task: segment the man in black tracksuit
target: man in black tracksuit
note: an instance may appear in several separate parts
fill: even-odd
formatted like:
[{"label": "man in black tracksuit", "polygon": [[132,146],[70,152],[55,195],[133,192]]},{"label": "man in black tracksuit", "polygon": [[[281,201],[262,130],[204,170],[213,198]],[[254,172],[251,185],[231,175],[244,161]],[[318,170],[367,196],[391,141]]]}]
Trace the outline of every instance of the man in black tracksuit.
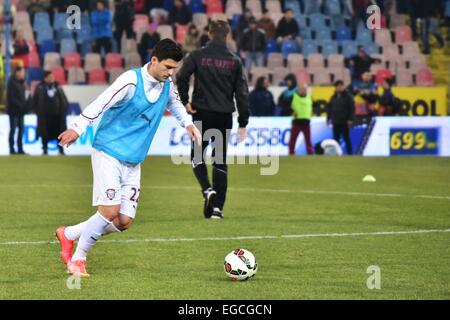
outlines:
[{"label": "man in black tracksuit", "polygon": [[345,88],[344,84],[341,80],[335,81],[335,93],[332,97],[327,107],[328,115],[327,119],[329,124],[332,124],[333,128],[333,137],[339,144],[341,136],[343,136],[346,146],[347,154],[352,155],[352,146],[349,131],[353,121],[355,109],[355,103],[352,96]]},{"label": "man in black tracksuit", "polygon": [[[178,72],[176,79],[181,101],[186,107],[188,112],[192,114],[194,122],[202,133],[203,141],[201,148],[192,143],[191,157],[194,173],[201,187],[204,198],[204,214],[206,218],[212,218],[221,219],[227,191],[227,171],[226,154],[229,135],[233,120],[232,114],[235,110],[234,97],[237,103],[239,128],[238,133],[240,142],[246,138],[246,128],[249,116],[248,105],[248,88],[245,76],[243,72],[240,58],[229,51],[226,46],[226,38],[231,29],[226,21],[212,21],[209,28],[209,36],[211,40],[205,47],[194,51],[184,59],[182,67]],[[205,151],[210,141],[211,140],[213,150],[212,155],[213,170],[212,175],[212,188],[209,181],[207,169],[204,157]],[[189,103],[189,80],[192,74],[196,75],[195,79],[192,103]]]}]

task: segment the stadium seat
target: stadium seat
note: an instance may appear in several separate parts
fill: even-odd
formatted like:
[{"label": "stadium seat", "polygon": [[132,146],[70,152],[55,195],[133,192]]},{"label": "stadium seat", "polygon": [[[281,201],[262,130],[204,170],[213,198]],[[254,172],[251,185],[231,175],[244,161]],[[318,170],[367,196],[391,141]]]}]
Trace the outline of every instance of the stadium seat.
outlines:
[{"label": "stadium seat", "polygon": [[21,26],[19,30],[21,30],[23,33],[24,39],[28,41],[34,40],[34,34],[33,30],[31,26]]},{"label": "stadium seat", "polygon": [[91,41],[84,41],[81,45],[80,49],[80,53],[83,58],[86,54],[93,52],[92,51],[92,45]]},{"label": "stadium seat", "polygon": [[46,40],[53,40],[53,29],[49,26],[43,26],[36,30],[37,37],[37,41],[39,44]]},{"label": "stadium seat", "polygon": [[302,43],[302,53],[305,58],[309,58],[307,57],[311,54],[317,53],[319,51],[318,48],[317,43],[316,45],[315,41],[309,40],[304,40]]},{"label": "stadium seat", "polygon": [[274,14],[281,13],[282,11],[281,5],[280,1],[276,0],[267,0],[265,4],[267,10],[272,14]]},{"label": "stadium seat", "polygon": [[125,69],[128,69],[126,70],[133,68],[141,67],[142,65],[141,59],[140,55],[136,52],[129,52],[125,57]]},{"label": "stadium seat", "polygon": [[84,69],[87,73],[88,72],[93,69],[101,69],[102,67],[100,54],[96,53],[88,53],[87,55],[86,53],[84,64]]},{"label": "stadium seat", "polygon": [[338,46],[336,42],[332,40],[328,40],[330,41],[324,41],[320,43],[320,45],[322,49],[322,55],[326,58],[333,54],[337,54],[338,52]]},{"label": "stadium seat", "polygon": [[336,40],[338,43],[342,43],[343,41],[352,40],[352,31],[350,28],[346,27],[338,27],[336,31]]},{"label": "stadium seat", "polygon": [[324,0],[324,4],[325,14],[329,16],[337,16],[341,15],[341,5],[339,0]]},{"label": "stadium seat", "polygon": [[207,8],[206,9],[206,13],[209,17],[210,16],[216,13],[224,13],[223,5],[221,0],[210,0],[205,3]]},{"label": "stadium seat", "polygon": [[347,71],[349,70],[343,67],[334,67],[332,68],[328,67],[328,71],[331,77],[333,82],[337,81],[338,80],[343,80],[344,76],[344,70],[348,70]]},{"label": "stadium seat", "polygon": [[57,41],[61,41],[64,39],[72,39],[74,38],[74,34],[73,30],[69,29],[64,27],[57,30]]},{"label": "stadium seat", "polygon": [[169,12],[172,8],[174,3],[174,0],[163,0],[163,9],[164,9]]},{"label": "stadium seat", "polygon": [[55,13],[53,19],[53,28],[54,30],[58,30],[61,28],[65,28],[66,26],[66,21],[68,17],[66,13]]},{"label": "stadium seat", "polygon": [[379,29],[374,31],[375,37],[375,42],[381,46],[391,45],[392,43],[392,39],[390,30],[386,29]]},{"label": "stadium seat", "polygon": [[376,72],[375,81],[378,85],[382,84],[385,80],[391,79],[393,76],[393,74],[391,70],[389,69],[380,69]]},{"label": "stadium seat", "polygon": [[323,55],[319,53],[313,53],[315,54],[310,54],[307,58],[307,63],[308,69],[312,68],[316,69],[319,68],[323,68],[325,67]]},{"label": "stadium seat", "polygon": [[178,44],[183,44],[189,28],[189,25],[177,25],[176,28],[176,42],[180,43]]},{"label": "stadium seat", "polygon": [[85,27],[78,30],[76,30],[76,40],[78,44],[81,44],[86,41],[91,41],[92,39],[92,31],[89,27]]},{"label": "stadium seat", "polygon": [[418,43],[414,41],[409,41],[411,42],[406,42],[402,43],[401,48],[402,46],[402,54],[405,56],[409,57],[421,55],[421,52]]},{"label": "stadium seat", "polygon": [[27,66],[31,68],[34,67],[39,67],[41,66],[40,61],[39,55],[35,52],[30,52],[28,55],[28,62]]},{"label": "stadium seat", "polygon": [[331,85],[331,76],[329,70],[324,68],[320,68],[310,69],[308,68],[309,73],[312,75],[313,80],[312,84],[316,86],[326,86]]},{"label": "stadium seat", "polygon": [[401,44],[403,43],[412,41],[412,31],[410,27],[408,26],[400,26],[396,28],[395,29],[395,41],[397,44]]},{"label": "stadium seat", "polygon": [[327,63],[328,68],[343,68],[344,66],[344,56],[340,54],[332,54],[328,56]]},{"label": "stadium seat", "polygon": [[303,84],[310,85],[311,83],[311,81],[309,73],[306,69],[302,68],[297,70],[296,70],[295,74],[297,79],[297,81],[299,84]]},{"label": "stadium seat", "polygon": [[295,19],[300,29],[300,30],[304,28],[308,28],[307,19],[305,15],[304,15],[298,14],[300,15],[295,15]]},{"label": "stadium seat", "polygon": [[64,68],[67,69],[74,67],[81,67],[81,59],[80,54],[76,52],[71,52],[73,53],[67,53],[64,57]]},{"label": "stadium seat", "polygon": [[268,79],[270,79],[270,72],[268,68],[262,67],[253,67],[251,70],[251,84],[253,87],[256,83],[256,81],[259,77],[263,76],[267,78]]},{"label": "stadium seat", "polygon": [[358,51],[358,46],[356,42],[354,41],[344,41],[342,44],[342,53],[346,59],[356,55]]},{"label": "stadium seat", "polygon": [[135,39],[127,39],[124,34],[124,36],[122,38],[121,48],[121,52],[122,56],[124,56],[131,52],[138,52],[137,45],[137,43]]},{"label": "stadium seat", "polygon": [[56,47],[56,45],[54,41],[49,39],[50,40],[45,40],[40,43],[39,47],[40,57],[43,58],[47,52],[57,52]]},{"label": "stadium seat", "polygon": [[300,36],[302,40],[311,40],[313,38],[312,35],[312,30],[306,27],[304,28],[300,28]]},{"label": "stadium seat", "polygon": [[291,9],[293,12],[295,16],[300,15],[301,15],[301,13],[300,4],[298,0],[285,0],[285,9]]},{"label": "stadium seat", "polygon": [[34,67],[36,68],[27,68],[26,73],[26,81],[27,83],[31,83],[33,81],[41,81],[43,77],[43,72],[42,68],[38,67]]},{"label": "stadium seat", "polygon": [[53,52],[49,52],[45,54],[44,58],[44,62],[43,66],[44,70],[50,70],[54,67],[60,67],[61,65],[61,57],[59,53]]},{"label": "stadium seat", "polygon": [[280,52],[280,50],[278,46],[277,41],[273,39],[269,39],[267,42],[267,45],[264,54],[264,59],[267,60],[268,55],[273,52]]},{"label": "stadium seat", "polygon": [[239,16],[243,13],[241,4],[239,0],[228,0],[226,6],[225,13],[227,16],[228,20],[232,20],[234,16]]},{"label": "stadium seat", "polygon": [[204,5],[202,0],[191,0],[189,3],[189,8],[192,14],[200,13],[204,13],[205,11]]},{"label": "stadium seat", "polygon": [[418,55],[416,56],[408,56],[406,57],[408,69],[412,72],[414,73],[418,71],[419,69],[426,68],[427,66],[426,60],[424,56],[422,55]]},{"label": "stadium seat", "polygon": [[394,14],[389,16],[389,28],[393,30],[395,30],[395,28],[406,25],[406,16],[401,14]]},{"label": "stadium seat", "polygon": [[91,69],[88,73],[88,83],[91,84],[105,84],[107,83],[106,78],[105,71],[102,69]]},{"label": "stadium seat", "polygon": [[119,53],[107,53],[105,57],[105,67],[104,67],[106,71],[109,71],[113,68],[123,68],[122,57]]},{"label": "stadium seat", "polygon": [[408,86],[413,86],[413,80],[412,73],[407,69],[402,69],[404,68],[400,69],[397,69],[396,78],[396,85],[405,87]]},{"label": "stadium seat", "polygon": [[334,15],[330,17],[330,24],[332,28],[336,29],[340,27],[344,27],[347,26],[347,20],[349,20],[350,19],[346,19],[344,16],[340,15]]},{"label": "stadium seat", "polygon": [[157,28],[157,32],[160,34],[161,38],[161,39],[168,38],[174,40],[173,29],[171,25],[159,25]]},{"label": "stadium seat", "polygon": [[273,69],[272,78],[272,85],[275,86],[279,86],[286,76],[290,72],[288,68],[282,67],[277,67]]},{"label": "stadium seat", "polygon": [[385,46],[382,48],[382,52],[384,56],[389,57],[398,56],[399,54],[399,49],[397,45],[387,45],[389,46]]},{"label": "stadium seat", "polygon": [[114,82],[123,72],[124,74],[124,69],[122,68],[111,68],[108,73],[109,74],[108,81],[110,84]]},{"label": "stadium seat", "polygon": [[315,37],[314,39],[322,41],[325,40],[330,40],[332,39],[332,35],[331,30],[327,28],[322,28],[324,29],[314,30]]},{"label": "stadium seat", "polygon": [[42,28],[51,28],[50,19],[49,14],[46,12],[37,12],[34,14],[33,29],[38,30]]},{"label": "stadium seat", "polygon": [[315,0],[303,0],[304,12],[304,14],[309,15],[311,15],[316,14],[320,12],[320,5],[319,1]]},{"label": "stadium seat", "polygon": [[427,68],[422,68],[417,71],[416,76],[416,85],[421,86],[434,86],[433,74],[430,68],[426,67]]},{"label": "stadium seat", "polygon": [[298,52],[297,51],[297,44],[295,40],[283,40],[281,46],[281,52],[284,58],[286,59],[289,54]]},{"label": "stadium seat", "polygon": [[82,68],[74,67],[69,69],[68,68],[68,73],[67,80],[68,84],[81,84],[86,83],[86,76],[84,71]]},{"label": "stadium seat", "polygon": [[[317,30],[323,29],[324,28],[328,28],[327,26],[327,22],[328,18],[324,15],[320,13],[314,13],[309,16],[309,24],[310,28]],[[313,0],[315,1],[317,0]]]},{"label": "stadium seat", "polygon": [[208,26],[208,17],[205,13],[199,12],[201,13],[194,13],[192,18],[192,22],[199,30],[203,30],[204,28]]},{"label": "stadium seat", "polygon": [[22,11],[24,12],[16,12],[14,19],[13,27],[15,31],[16,30],[20,29],[22,27],[31,27],[31,24],[30,17],[27,11]]},{"label": "stadium seat", "polygon": [[366,43],[373,42],[373,32],[368,29],[359,29],[356,34],[356,41],[360,43]]},{"label": "stadium seat", "polygon": [[304,58],[302,54],[296,53],[291,53],[293,54],[289,54],[287,58],[287,65],[288,69],[292,72],[301,68],[304,68]]},{"label": "stadium seat", "polygon": [[60,46],[60,53],[63,58],[64,58],[67,53],[76,52],[77,52],[77,47],[76,43],[74,39],[62,39]]},{"label": "stadium seat", "polygon": [[366,51],[368,55],[372,56],[380,53],[380,48],[376,43],[372,42],[370,43],[360,43],[361,47],[363,47]]},{"label": "stadium seat", "polygon": [[258,19],[261,17],[262,13],[262,6],[260,0],[247,0],[246,3],[246,8],[250,10],[255,18]]},{"label": "stadium seat", "polygon": [[60,67],[55,67],[51,69],[52,74],[54,75],[55,81],[62,85],[63,85],[67,84],[65,72],[64,68]]},{"label": "stadium seat", "polygon": [[284,59],[282,54],[280,53],[271,53],[268,55],[267,62],[267,68],[271,69],[278,67],[283,67],[284,65]]}]

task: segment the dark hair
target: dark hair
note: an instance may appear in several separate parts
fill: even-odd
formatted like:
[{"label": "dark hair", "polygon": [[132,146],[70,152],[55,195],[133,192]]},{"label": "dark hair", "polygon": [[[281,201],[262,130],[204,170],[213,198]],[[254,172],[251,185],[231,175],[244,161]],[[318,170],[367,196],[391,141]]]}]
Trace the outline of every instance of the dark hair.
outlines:
[{"label": "dark hair", "polygon": [[230,27],[227,21],[222,20],[218,20],[216,21],[211,21],[210,25],[209,26],[209,32],[211,33],[212,37],[214,40],[218,40],[223,42],[227,42],[226,41],[227,36],[230,31]]},{"label": "dark hair", "polygon": [[25,68],[21,66],[16,66],[14,69],[14,74],[16,74]]},{"label": "dark hair", "polygon": [[160,61],[171,59],[177,62],[181,61],[183,58],[183,54],[181,46],[174,41],[170,39],[166,38],[161,40],[157,43],[153,49],[152,53],[152,57],[155,57]]},{"label": "dark hair", "polygon": [[52,74],[52,72],[47,70],[45,72],[44,70],[43,79],[44,79],[48,77],[48,76]]},{"label": "dark hair", "polygon": [[286,14],[288,12],[293,12],[293,10],[289,8],[285,9],[283,13]]},{"label": "dark hair", "polygon": [[291,73],[287,75],[286,76],[284,79],[285,82],[290,81],[291,81],[293,86],[297,86],[297,80],[295,75]]},{"label": "dark hair", "polygon": [[341,86],[339,85],[344,85],[344,82],[341,80],[336,80],[334,83],[334,87]]},{"label": "dark hair", "polygon": [[255,86],[255,90],[263,90],[265,89],[264,84],[265,79],[266,81],[266,77],[264,76],[260,76],[262,77],[257,78]]}]

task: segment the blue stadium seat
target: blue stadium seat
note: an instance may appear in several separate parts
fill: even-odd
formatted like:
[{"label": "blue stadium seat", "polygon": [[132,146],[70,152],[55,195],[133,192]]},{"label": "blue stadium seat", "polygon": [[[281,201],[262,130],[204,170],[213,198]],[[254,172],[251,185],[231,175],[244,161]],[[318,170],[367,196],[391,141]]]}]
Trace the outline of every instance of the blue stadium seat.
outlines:
[{"label": "blue stadium seat", "polygon": [[164,9],[169,12],[172,8],[174,3],[174,0],[164,0],[163,3],[163,9]]},{"label": "blue stadium seat", "polygon": [[234,31],[238,30],[237,29],[239,19],[241,15],[239,14],[234,14],[231,20],[230,25],[231,29]]},{"label": "blue stadium seat", "polygon": [[80,54],[83,58],[87,53],[91,53],[92,51],[92,42],[90,41],[85,41],[81,43],[80,52]]},{"label": "blue stadium seat", "polygon": [[336,41],[340,43],[341,43],[344,41],[352,40],[352,31],[350,28],[346,27],[341,27],[336,30]]},{"label": "blue stadium seat", "polygon": [[37,43],[39,44],[43,42],[45,40],[53,40],[53,29],[49,26],[43,26],[37,29],[36,28],[37,38]]},{"label": "blue stadium seat", "polygon": [[320,11],[320,5],[319,1],[315,0],[303,0],[304,10],[304,14],[310,15],[315,13],[319,13]]},{"label": "blue stadium seat", "polygon": [[78,44],[81,44],[86,41],[90,41],[92,40],[92,36],[90,27],[84,27],[80,28],[82,29],[76,30],[76,40]]},{"label": "blue stadium seat", "polygon": [[356,41],[363,43],[373,42],[373,36],[372,31],[371,31],[367,29],[358,29],[357,33],[356,34]]},{"label": "blue stadium seat", "polygon": [[342,42],[342,54],[343,54],[345,58],[349,58],[357,54],[358,50],[358,46],[356,42],[349,40],[351,41],[346,41]]},{"label": "blue stadium seat", "polygon": [[73,30],[69,29],[65,27],[64,28],[60,28],[57,32],[57,41],[61,41],[64,39],[73,39]]},{"label": "blue stadium seat", "polygon": [[40,42],[39,49],[40,58],[43,60],[44,57],[47,52],[57,52],[56,47],[56,45],[54,41],[50,39]]},{"label": "blue stadium seat", "polygon": [[33,29],[36,30],[37,30],[43,27],[51,27],[49,15],[47,12],[38,12],[34,14]]},{"label": "blue stadium seat", "polygon": [[309,24],[312,29],[314,29],[319,30],[319,29],[327,27],[327,17],[320,13],[314,13],[309,16],[309,20],[310,22]]},{"label": "blue stadium seat", "polygon": [[299,14],[300,15],[295,15],[295,17],[296,21],[300,28],[306,28],[307,26],[307,21],[306,16]]},{"label": "blue stadium seat", "polygon": [[189,4],[189,8],[192,14],[197,13],[204,13],[205,11],[204,4],[203,6],[202,0],[191,0]]},{"label": "blue stadium seat", "polygon": [[331,54],[338,54],[338,46],[336,42],[337,41],[329,40],[325,40],[320,43],[320,45],[322,48],[322,54],[326,59]]},{"label": "blue stadium seat", "polygon": [[77,47],[76,43],[74,39],[63,39],[61,40],[60,49],[60,54],[64,59],[64,57],[67,53],[76,52],[77,52]]},{"label": "blue stadium seat", "polygon": [[309,40],[312,39],[312,31],[308,28],[301,28],[300,31],[300,35],[301,39],[305,39]]},{"label": "blue stadium seat", "polygon": [[376,43],[372,42],[369,42],[365,43],[359,43],[360,46],[364,48],[369,55],[379,54],[380,52],[380,48]]},{"label": "blue stadium seat", "polygon": [[312,40],[304,40],[302,43],[302,53],[304,57],[305,58],[306,58],[311,54],[316,53],[319,51],[316,42]]},{"label": "blue stadium seat", "polygon": [[341,15],[332,15],[330,18],[330,22],[332,27],[335,29],[340,28],[338,27],[343,27],[347,26],[347,22],[345,17]]},{"label": "blue stadium seat", "polygon": [[61,28],[66,27],[66,23],[67,17],[68,17],[66,13],[55,13],[54,18],[53,25],[53,29],[56,30],[60,29]]},{"label": "blue stadium seat", "polygon": [[325,12],[326,15],[330,16],[337,15],[335,16],[341,15],[341,8],[340,1],[338,0],[325,0],[324,4]]},{"label": "blue stadium seat", "polygon": [[328,28],[324,28],[322,29],[314,30],[315,35],[315,39],[318,40],[331,40],[332,38],[331,30],[328,29]]},{"label": "blue stadium seat", "polygon": [[297,42],[294,40],[284,40],[281,45],[281,51],[283,55],[284,58],[287,59],[287,57],[290,53],[294,53],[298,52],[297,47]]},{"label": "blue stadium seat", "polygon": [[84,27],[89,27],[89,29],[91,25],[90,22],[90,18],[89,14],[85,13],[84,12],[81,16],[80,23],[81,21],[81,25],[82,29]]},{"label": "blue stadium seat", "polygon": [[37,67],[35,68],[27,68],[26,73],[26,79],[27,83],[31,83],[33,81],[41,81],[43,77],[43,72],[42,68]]},{"label": "blue stadium seat", "polygon": [[298,0],[286,0],[285,3],[285,9],[291,9],[294,13],[295,16],[300,15],[301,15],[300,4]]},{"label": "blue stadium seat", "polygon": [[269,54],[269,53],[276,52],[280,52],[280,50],[278,46],[277,41],[273,39],[269,39],[267,42],[267,45],[264,54],[264,58],[266,61]]}]

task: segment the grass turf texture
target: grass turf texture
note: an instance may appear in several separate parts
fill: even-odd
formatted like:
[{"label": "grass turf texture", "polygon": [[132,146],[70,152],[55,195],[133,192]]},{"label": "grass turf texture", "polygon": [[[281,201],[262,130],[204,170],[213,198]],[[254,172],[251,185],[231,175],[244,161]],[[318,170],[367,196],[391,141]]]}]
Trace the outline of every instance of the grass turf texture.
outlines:
[{"label": "grass turf texture", "polygon": [[[397,235],[227,240],[123,243],[99,242],[90,253],[88,263],[91,278],[81,280],[81,290],[69,290],[66,285],[67,275],[59,258],[59,245],[54,243],[9,245],[0,244],[0,299],[450,299],[450,233],[426,233]],[[272,176],[261,176],[257,165],[230,165],[229,190],[224,220],[212,221],[203,219],[201,196],[189,165],[174,166],[168,158],[148,158],[142,168],[142,187],[136,223],[126,233],[107,236],[103,240],[117,240],[155,238],[189,238],[368,232],[450,228],[450,198],[432,199],[418,198],[413,195],[430,195],[449,196],[450,159],[422,157],[362,158],[358,157],[330,158],[325,157],[281,158],[279,174]],[[11,241],[53,241],[53,232],[59,225],[79,223],[95,212],[91,206],[91,166],[89,157],[13,157],[0,158],[0,216],[1,224],[0,243]],[[247,248],[255,254],[260,268],[256,277],[247,282],[230,282],[223,273],[223,260],[226,254],[236,247]],[[365,284],[369,275],[365,272],[370,264],[381,267],[381,290],[369,290]],[[393,193],[407,195],[399,197],[304,192],[305,190],[374,193]],[[377,178],[377,183],[364,183],[360,180],[369,173]]]}]

